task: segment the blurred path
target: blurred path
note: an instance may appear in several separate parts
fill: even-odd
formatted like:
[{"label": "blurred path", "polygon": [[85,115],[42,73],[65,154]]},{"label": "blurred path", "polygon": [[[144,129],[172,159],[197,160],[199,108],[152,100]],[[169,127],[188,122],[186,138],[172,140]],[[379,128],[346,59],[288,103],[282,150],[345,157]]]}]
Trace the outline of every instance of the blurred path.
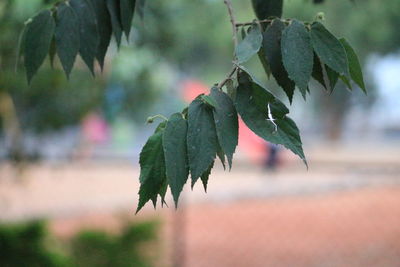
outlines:
[{"label": "blurred path", "polygon": [[[350,151],[335,150],[331,148],[320,150],[309,150],[310,168],[308,172],[298,159],[290,158],[285,162],[280,171],[273,173],[264,172],[258,167],[245,162],[239,155],[236,163],[231,173],[225,172],[219,167],[214,169],[208,191],[205,195],[199,182],[193,193],[185,193],[188,203],[220,202],[277,197],[281,196],[312,195],[360,188],[365,187],[400,185],[400,152],[396,150],[371,153],[365,153],[362,149]],[[66,217],[93,212],[109,212],[118,211],[133,212],[137,203],[139,169],[131,164],[103,163],[83,164],[71,163],[60,165],[42,165],[29,167],[25,172],[21,181],[17,183],[11,179],[12,173],[11,169],[5,165],[0,165],[0,220],[14,220],[38,217]]]}]

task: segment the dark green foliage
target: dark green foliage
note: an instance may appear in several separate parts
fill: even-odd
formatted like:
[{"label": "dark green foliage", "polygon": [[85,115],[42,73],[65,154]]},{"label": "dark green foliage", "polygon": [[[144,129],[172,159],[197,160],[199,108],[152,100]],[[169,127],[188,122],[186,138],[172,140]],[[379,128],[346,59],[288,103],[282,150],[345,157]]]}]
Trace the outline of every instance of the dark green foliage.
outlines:
[{"label": "dark green foliage", "polygon": [[27,24],[27,28],[23,39],[25,43],[24,44],[25,65],[27,76],[28,82],[30,83],[32,78],[37,72],[39,68],[43,63],[47,55],[53,38],[55,27],[55,23],[50,11],[46,10],[40,13],[36,16]]},{"label": "dark green foliage", "polygon": [[263,48],[265,56],[268,58],[268,62],[270,66],[271,72],[275,79],[278,85],[282,87],[288,97],[290,102],[292,102],[294,92],[295,88],[295,83],[288,77],[288,73],[284,67],[282,60],[281,43],[282,33],[285,28],[285,24],[279,19],[275,19],[271,24],[266,30],[263,35]]},{"label": "dark green foliage", "polygon": [[366,87],[364,81],[362,70],[358,57],[354,50],[351,46],[347,41],[346,39],[342,38],[340,41],[345,49],[346,51],[349,67],[351,79],[366,93]]},{"label": "dark green foliage", "polygon": [[131,25],[135,9],[136,0],[120,0],[121,18],[121,22],[123,30],[127,38],[128,38],[130,33],[131,27]]},{"label": "dark green foliage", "polygon": [[153,222],[151,223],[141,223],[126,226],[120,235],[112,235],[99,231],[86,231],[79,234],[71,241],[71,256],[72,266],[83,267],[89,266],[104,267],[112,266],[115,267],[148,267],[153,266],[150,262],[150,254],[145,252],[142,247],[142,246],[156,239],[156,232],[157,224]]},{"label": "dark green foliage", "polygon": [[311,37],[312,44],[315,52],[319,57],[323,63],[341,75],[349,76],[349,70],[346,52],[343,46],[339,40],[332,34],[319,22],[316,22],[312,24],[310,33]]},{"label": "dark green foliage", "polygon": [[[235,103],[236,109],[247,126],[255,133],[267,141],[275,144],[279,144],[283,145],[301,158],[306,163],[298,128],[292,120],[286,116],[289,111],[284,104],[264,88],[253,80],[248,73],[241,71],[239,74],[239,85],[237,89],[237,94]],[[272,117],[268,116],[271,112]]]},{"label": "dark green foliage", "polygon": [[[232,101],[230,97],[226,94],[218,89],[214,87],[211,91],[210,95],[214,98],[218,105],[219,106],[213,109],[213,113],[218,140],[223,154],[227,157],[230,169],[232,168],[233,153],[234,155],[236,148],[238,144],[238,118],[236,110]],[[225,160],[221,159],[222,163]],[[221,158],[223,156],[218,156]]]},{"label": "dark green foliage", "polygon": [[[114,235],[99,231],[85,231],[78,234],[67,242],[68,249],[63,246],[48,234],[44,223],[38,222],[30,222],[30,223],[11,225],[0,225],[0,249],[1,253],[0,262],[0,266],[9,267],[31,266],[35,267],[92,266],[104,267],[108,266],[119,267],[149,267],[153,266],[151,258],[157,253],[148,253],[143,251],[143,246],[151,244],[156,240],[158,224],[157,222],[147,222],[131,224],[127,224],[122,230],[120,234]],[[57,245],[62,254],[54,249],[53,243]]]},{"label": "dark green foliage", "polygon": [[218,106],[218,104],[214,98],[209,95],[201,95],[200,98],[203,102],[204,103],[210,106],[210,107],[217,108]]},{"label": "dark green foliage", "polygon": [[258,19],[261,20],[266,19],[270,17],[280,17],[282,16],[283,6],[283,0],[252,0],[253,8],[255,12]]},{"label": "dark green foliage", "polygon": [[0,249],[1,253],[0,262],[0,266],[10,267],[25,266],[30,266],[39,267],[43,266],[50,267],[68,266],[66,258],[60,254],[51,249],[46,242],[47,234],[44,223],[38,222],[34,222],[20,225],[4,225],[0,226]]},{"label": "dark green foliage", "polygon": [[107,6],[111,19],[112,29],[118,46],[120,46],[122,35],[121,17],[120,12],[120,1],[118,0],[106,0],[107,2]]},{"label": "dark green foliage", "polygon": [[79,51],[82,58],[94,76],[94,61],[97,55],[97,50],[99,46],[100,41],[96,15],[94,9],[90,0],[70,0],[69,2],[71,6],[74,10],[79,20],[80,26],[80,47]]},{"label": "dark green foliage", "polygon": [[169,119],[166,126],[163,137],[164,151],[166,167],[166,174],[168,183],[175,202],[177,208],[179,196],[188,178],[189,171],[187,153],[187,144],[186,140],[187,132],[187,122],[180,113],[174,113]]},{"label": "dark green foliage", "polygon": [[224,169],[225,171],[226,169],[226,163],[225,156],[224,152],[220,146],[219,145],[217,152],[217,157],[219,158]]},{"label": "dark green foliage", "polygon": [[[242,33],[242,40],[235,48],[235,54],[233,60],[233,71],[207,95],[200,95],[181,113],[176,113],[161,123],[153,135],[149,138],[140,155],[140,163],[141,167],[138,212],[150,199],[155,206],[160,195],[162,206],[169,186],[176,206],[190,172],[193,186],[200,178],[206,191],[216,156],[220,159],[224,169],[226,158],[231,170],[234,153],[238,142],[238,113],[249,128],[258,135],[269,142],[283,145],[297,155],[306,163],[298,127],[288,116],[289,110],[283,103],[253,78],[241,64],[245,63],[257,53],[269,79],[271,73],[278,84],[285,92],[291,104],[297,86],[304,98],[310,93],[309,82],[312,77],[331,93],[339,79],[351,88],[351,79],[365,91],[365,86],[359,61],[353,49],[344,39],[339,40],[319,22],[306,23],[291,19],[281,20],[283,0],[251,0],[256,14],[260,20],[276,18],[272,20],[241,23],[232,26]],[[67,77],[71,71],[78,49],[82,57],[92,72],[95,57],[103,69],[104,59],[113,33],[119,47],[124,32],[128,40],[135,10],[142,19],[145,0],[71,0],[72,12],[67,3],[58,3],[58,8],[43,12],[29,23],[21,39],[24,44],[28,79],[30,80],[42,63],[48,52],[53,59],[56,47]],[[79,19],[80,33],[77,38],[74,18],[74,11]],[[58,19],[55,42],[52,29],[53,17]],[[129,103],[142,102],[143,94],[134,98]],[[37,35],[46,37],[39,40],[32,33]],[[148,122],[153,122],[155,117],[151,117]]]},{"label": "dark green foliage", "polygon": [[291,24],[283,31],[281,44],[283,64],[288,73],[290,79],[294,81],[301,92],[304,98],[307,92],[308,84],[311,77],[313,66],[313,50],[311,44],[310,35],[303,23],[296,20],[293,20]]},{"label": "dark green foliage", "polygon": [[246,62],[254,55],[260,50],[262,43],[262,39],[263,39],[261,31],[261,27],[259,25],[255,24],[250,28],[248,33],[244,39],[240,42],[235,51],[238,62],[238,63],[242,63]]},{"label": "dark green foliage", "polygon": [[70,6],[65,3],[61,3],[57,9],[57,18],[55,35],[56,45],[58,52],[58,56],[68,78],[73,67],[75,60],[80,48],[80,26],[78,18],[75,12]]},{"label": "dark green foliage", "polygon": [[[202,174],[201,179],[205,192],[207,192],[207,189],[209,177],[211,173],[211,171],[214,165],[214,162],[213,162],[206,171]],[[192,184],[192,188],[194,185],[195,184]]]},{"label": "dark green foliage", "polygon": [[318,81],[328,92],[332,92],[339,78],[339,74],[338,74],[323,63],[321,61],[315,54],[314,56],[314,62],[313,71],[312,75],[314,79]]},{"label": "dark green foliage", "polygon": [[107,50],[109,46],[112,34],[111,18],[107,8],[106,0],[91,0],[95,11],[98,25],[99,33],[99,38],[100,38],[96,56],[102,70],[104,66],[104,61]]},{"label": "dark green foliage", "polygon": [[159,126],[156,131],[149,139],[145,145],[140,155],[140,160],[141,172],[139,180],[141,184],[139,192],[139,202],[138,207],[136,212],[138,212],[149,200],[156,199],[166,179],[166,175],[164,154],[162,138],[164,130],[165,124]]},{"label": "dark green foliage", "polygon": [[193,185],[209,167],[214,160],[215,159],[218,147],[218,141],[214,121],[212,108],[205,104],[200,99],[196,99],[190,104],[188,112],[188,132],[187,136],[188,154],[190,171]]}]

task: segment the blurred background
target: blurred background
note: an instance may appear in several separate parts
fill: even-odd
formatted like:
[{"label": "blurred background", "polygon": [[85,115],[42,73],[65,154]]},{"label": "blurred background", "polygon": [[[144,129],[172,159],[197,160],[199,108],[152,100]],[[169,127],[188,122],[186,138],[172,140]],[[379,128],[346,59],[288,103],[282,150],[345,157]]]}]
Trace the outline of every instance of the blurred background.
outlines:
[{"label": "blurred background", "polygon": [[[118,51],[114,43],[110,48],[104,72],[93,78],[79,59],[69,81],[65,78],[58,63],[53,71],[47,61],[29,88],[20,62],[16,62],[16,46],[24,21],[55,0],[0,0],[0,266],[136,266],[172,267],[345,266],[400,266],[400,30],[400,0],[375,1],[326,0],[324,4],[314,5],[311,0],[285,0],[284,17],[312,21],[318,12],[324,12],[326,26],[338,36],[345,36],[357,51],[362,61],[369,92],[366,97],[357,87],[351,93],[340,84],[330,96],[316,83],[306,103],[296,94],[290,115],[299,124],[310,169],[306,169],[299,159],[281,147],[272,147],[253,135],[241,124],[239,145],[232,172],[224,172],[221,166],[215,166],[206,195],[200,187],[184,192],[179,209],[175,211],[172,201],[168,199],[168,208],[154,210],[149,206],[138,215],[133,215],[138,199],[139,176],[138,157],[142,146],[156,126],[145,124],[147,116],[158,114],[167,116],[182,108],[195,97],[220,81],[231,68],[232,48],[230,23],[222,0],[148,0],[143,21],[135,17],[133,33]],[[278,97],[287,102],[273,80],[267,81],[256,58],[247,65]],[[249,1],[233,0],[239,22],[250,21],[254,18]],[[16,63],[22,68],[15,72]]]}]

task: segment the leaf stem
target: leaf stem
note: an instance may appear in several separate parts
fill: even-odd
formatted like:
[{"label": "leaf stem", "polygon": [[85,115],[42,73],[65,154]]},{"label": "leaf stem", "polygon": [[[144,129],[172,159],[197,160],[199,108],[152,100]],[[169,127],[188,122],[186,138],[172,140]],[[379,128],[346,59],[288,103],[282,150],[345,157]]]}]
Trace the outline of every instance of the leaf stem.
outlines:
[{"label": "leaf stem", "polygon": [[238,66],[234,65],[233,69],[229,73],[224,80],[219,83],[217,87],[220,89],[230,80],[232,79],[232,77],[238,69]]}]

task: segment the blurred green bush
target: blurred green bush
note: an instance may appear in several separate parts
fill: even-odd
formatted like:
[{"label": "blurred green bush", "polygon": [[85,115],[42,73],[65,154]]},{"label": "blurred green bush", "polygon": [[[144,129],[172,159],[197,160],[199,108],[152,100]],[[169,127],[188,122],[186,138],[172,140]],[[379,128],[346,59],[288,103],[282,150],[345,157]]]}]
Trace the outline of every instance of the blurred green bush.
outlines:
[{"label": "blurred green bush", "polygon": [[29,222],[31,223],[18,224],[0,225],[0,266],[9,267],[29,266],[40,267],[86,266],[141,267],[149,267],[153,266],[152,261],[154,254],[147,252],[155,250],[146,250],[146,245],[152,244],[156,239],[157,222],[147,222],[135,224],[129,224],[123,228],[120,234],[113,235],[100,231],[83,231],[79,233],[71,239],[65,244],[56,240],[49,234],[45,223],[41,222]]}]

